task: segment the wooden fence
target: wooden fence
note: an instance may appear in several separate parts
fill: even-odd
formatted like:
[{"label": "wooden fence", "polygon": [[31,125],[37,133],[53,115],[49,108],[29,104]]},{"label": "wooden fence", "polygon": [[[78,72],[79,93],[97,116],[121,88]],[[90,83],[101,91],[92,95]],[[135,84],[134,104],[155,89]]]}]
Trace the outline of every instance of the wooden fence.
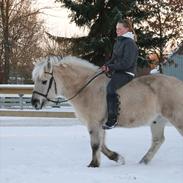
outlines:
[{"label": "wooden fence", "polygon": [[31,96],[33,88],[33,85],[0,85],[0,116],[11,116],[30,117],[62,117],[66,118],[71,117],[75,117],[74,112],[71,107],[68,103],[66,103],[62,105],[57,105],[53,104],[46,107],[48,108],[41,110],[38,111],[32,108],[31,103]]}]

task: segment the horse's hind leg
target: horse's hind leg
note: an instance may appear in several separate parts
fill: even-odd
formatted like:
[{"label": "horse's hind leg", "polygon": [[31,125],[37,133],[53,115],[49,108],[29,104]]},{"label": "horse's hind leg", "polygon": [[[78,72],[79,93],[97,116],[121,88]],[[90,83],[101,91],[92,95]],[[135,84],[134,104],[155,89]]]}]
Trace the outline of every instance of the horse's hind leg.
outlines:
[{"label": "horse's hind leg", "polygon": [[152,123],[151,126],[152,140],[152,144],[150,148],[146,154],[145,155],[140,162],[141,163],[143,163],[148,164],[154,156],[155,154],[158,150],[164,141],[165,140],[164,136],[164,132],[165,122],[162,121],[157,119],[157,120]]},{"label": "horse's hind leg", "polygon": [[177,127],[177,129],[182,136],[183,136],[183,128],[179,128],[179,130]]},{"label": "horse's hind leg", "polygon": [[173,119],[170,118],[169,121],[173,124],[171,125],[175,125],[174,126],[183,137],[183,126],[182,117],[178,118],[178,116],[177,115],[175,120],[175,118]]}]

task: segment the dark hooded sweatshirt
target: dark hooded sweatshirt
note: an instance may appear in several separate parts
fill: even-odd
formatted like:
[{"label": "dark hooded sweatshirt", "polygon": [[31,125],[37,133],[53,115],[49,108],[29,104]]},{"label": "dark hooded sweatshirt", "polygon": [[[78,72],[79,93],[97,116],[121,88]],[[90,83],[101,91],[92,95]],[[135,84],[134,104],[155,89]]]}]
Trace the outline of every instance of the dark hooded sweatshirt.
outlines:
[{"label": "dark hooded sweatshirt", "polygon": [[138,49],[136,44],[134,40],[133,39],[121,36],[118,36],[113,48],[112,58],[106,64],[113,73],[121,73],[119,72],[127,73],[125,72],[136,74],[136,69],[138,54]]}]

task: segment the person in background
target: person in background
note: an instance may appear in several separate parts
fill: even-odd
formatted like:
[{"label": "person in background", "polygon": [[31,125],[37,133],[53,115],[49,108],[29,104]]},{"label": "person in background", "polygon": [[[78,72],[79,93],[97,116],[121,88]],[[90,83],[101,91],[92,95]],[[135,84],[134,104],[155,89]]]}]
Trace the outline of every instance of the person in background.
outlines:
[{"label": "person in background", "polygon": [[111,79],[108,84],[107,87],[107,97],[106,95],[107,103],[108,117],[107,121],[102,125],[103,129],[110,129],[116,126],[117,124],[117,120],[119,105],[118,94],[117,96],[116,90],[120,88],[129,82],[135,77],[138,54],[138,48],[135,42],[136,38],[136,36],[132,27],[132,25],[130,21],[126,19],[122,20],[119,20],[116,26],[116,30],[117,38],[115,43],[113,47],[113,51],[111,59],[105,64],[101,68],[106,74],[110,73],[111,77]]}]

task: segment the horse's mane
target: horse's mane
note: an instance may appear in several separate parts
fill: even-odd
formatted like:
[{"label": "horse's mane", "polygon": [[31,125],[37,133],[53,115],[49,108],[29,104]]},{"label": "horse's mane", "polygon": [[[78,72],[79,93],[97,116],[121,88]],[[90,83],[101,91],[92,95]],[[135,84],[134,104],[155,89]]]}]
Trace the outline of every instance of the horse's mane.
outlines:
[{"label": "horse's mane", "polygon": [[98,69],[98,66],[95,65],[86,60],[82,59],[72,56],[60,57],[62,56],[45,56],[47,57],[42,57],[36,60],[35,66],[34,69],[32,73],[32,77],[34,81],[38,78],[41,79],[44,75],[45,71],[48,69],[52,72],[53,65],[54,66],[58,66],[62,64],[64,65],[65,64],[69,66],[77,67],[78,66],[83,68],[84,69],[89,69],[94,71]]}]

